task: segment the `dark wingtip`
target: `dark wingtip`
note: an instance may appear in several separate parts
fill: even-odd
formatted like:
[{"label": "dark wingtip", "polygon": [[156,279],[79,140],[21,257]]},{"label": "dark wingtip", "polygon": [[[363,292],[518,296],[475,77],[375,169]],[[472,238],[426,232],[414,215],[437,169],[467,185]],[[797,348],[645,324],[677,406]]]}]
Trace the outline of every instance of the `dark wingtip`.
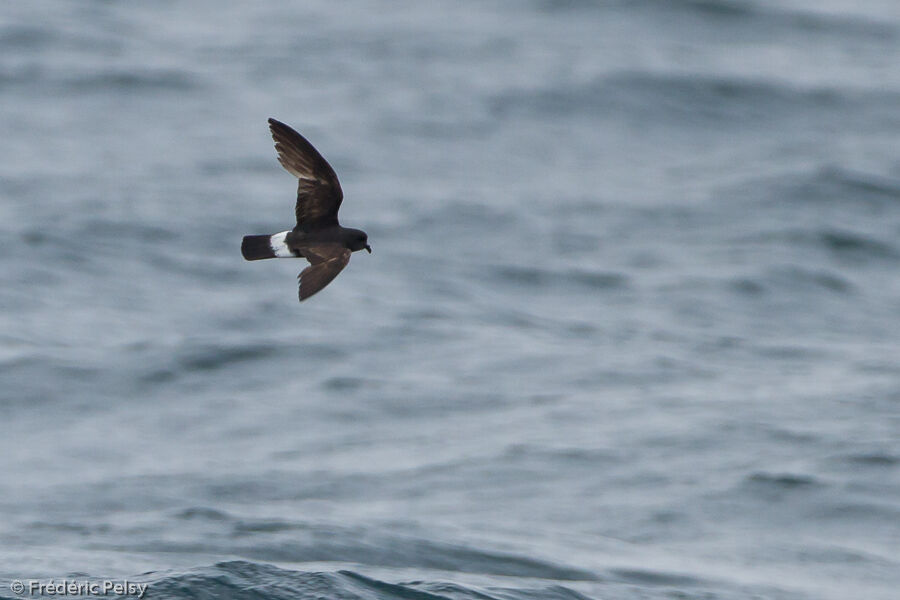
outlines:
[{"label": "dark wingtip", "polygon": [[268,120],[269,130],[278,143],[277,137],[285,138],[289,138],[293,135],[301,137],[298,133],[289,126],[282,122],[270,117]]}]

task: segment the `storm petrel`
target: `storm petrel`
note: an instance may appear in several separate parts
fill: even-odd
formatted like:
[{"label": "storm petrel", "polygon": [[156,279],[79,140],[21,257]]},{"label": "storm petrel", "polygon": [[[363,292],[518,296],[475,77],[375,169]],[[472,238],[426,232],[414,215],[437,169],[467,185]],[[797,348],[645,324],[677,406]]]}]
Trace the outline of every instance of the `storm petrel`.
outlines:
[{"label": "storm petrel", "polygon": [[241,249],[244,258],[249,261],[271,258],[306,258],[310,264],[299,275],[299,300],[303,301],[318,292],[331,282],[348,263],[352,252],[364,249],[371,253],[366,233],[360,230],[342,227],[337,220],[343,194],[337,176],[330,165],[304,137],[287,125],[270,118],[268,122],[274,140],[279,162],[285,169],[299,180],[295,210],[297,224],[293,229],[270,235],[244,235]]}]

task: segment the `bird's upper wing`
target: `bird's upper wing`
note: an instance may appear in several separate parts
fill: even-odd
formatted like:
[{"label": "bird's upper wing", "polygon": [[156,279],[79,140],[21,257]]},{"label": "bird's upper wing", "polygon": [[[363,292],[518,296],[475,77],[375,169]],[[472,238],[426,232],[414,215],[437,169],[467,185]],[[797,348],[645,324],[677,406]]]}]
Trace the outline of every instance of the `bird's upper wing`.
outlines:
[{"label": "bird's upper wing", "polygon": [[323,244],[312,246],[305,246],[301,249],[304,255],[311,264],[299,274],[299,300],[303,301],[321,290],[337,276],[348,264],[351,254],[350,250],[338,244]]},{"label": "bird's upper wing", "polygon": [[295,211],[298,226],[305,230],[338,224],[338,212],[343,196],[342,190],[336,174],[330,165],[306,139],[290,127],[274,119],[268,119],[279,161],[286,170],[299,179]]}]

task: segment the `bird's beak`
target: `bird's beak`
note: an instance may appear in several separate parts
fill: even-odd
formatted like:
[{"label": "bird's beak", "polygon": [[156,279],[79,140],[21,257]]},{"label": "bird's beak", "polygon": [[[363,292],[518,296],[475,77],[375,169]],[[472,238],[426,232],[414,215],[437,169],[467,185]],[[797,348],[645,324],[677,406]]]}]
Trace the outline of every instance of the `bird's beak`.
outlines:
[{"label": "bird's beak", "polygon": [[372,250],[370,246],[368,245],[366,245],[365,248],[367,251],[367,252],[371,254],[372,252]]}]

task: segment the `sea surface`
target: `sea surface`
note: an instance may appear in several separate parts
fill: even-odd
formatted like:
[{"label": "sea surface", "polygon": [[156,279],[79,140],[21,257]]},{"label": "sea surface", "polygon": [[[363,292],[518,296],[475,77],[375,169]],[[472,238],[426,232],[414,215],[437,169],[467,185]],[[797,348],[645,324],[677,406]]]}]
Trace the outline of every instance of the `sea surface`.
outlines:
[{"label": "sea surface", "polygon": [[[896,600],[900,584],[900,3],[893,0],[487,0],[292,2],[28,0],[0,6],[0,599],[34,597],[10,588],[16,581],[147,582],[149,598],[493,600],[769,599]],[[356,253],[342,275],[316,297],[298,304],[296,282],[302,261],[242,261],[240,237],[292,228],[295,181],[276,162],[266,118],[276,117],[304,133],[335,167],[345,192],[341,222],[368,231],[374,254]]]}]

